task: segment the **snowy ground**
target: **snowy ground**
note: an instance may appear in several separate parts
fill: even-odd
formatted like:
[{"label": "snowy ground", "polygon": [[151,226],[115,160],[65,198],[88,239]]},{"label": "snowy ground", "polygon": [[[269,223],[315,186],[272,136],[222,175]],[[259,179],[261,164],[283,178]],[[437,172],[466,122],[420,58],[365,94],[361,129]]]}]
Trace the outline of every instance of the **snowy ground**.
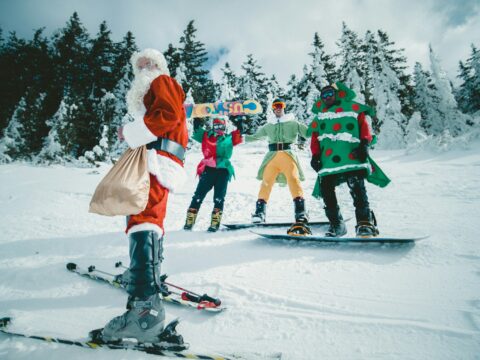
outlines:
[{"label": "snowy ground", "polygon": [[[213,315],[167,305],[167,318],[181,317],[180,331],[195,351],[216,352],[283,352],[283,359],[480,359],[480,248],[478,238],[478,222],[480,210],[480,148],[477,144],[471,151],[438,155],[420,154],[409,156],[393,151],[374,151],[373,156],[393,181],[385,190],[368,184],[370,200],[384,235],[428,233],[432,236],[413,245],[337,245],[276,243],[260,239],[247,231],[206,234],[212,203],[210,194],[201,210],[196,231],[186,234],[182,229],[185,212],[196,184],[193,173],[200,154],[189,154],[186,166],[191,180],[182,191],[171,198],[166,222],[165,259],[162,271],[170,274],[170,281],[195,290],[220,296],[228,308],[224,313]],[[107,166],[97,170],[66,167],[36,167],[16,164],[0,166],[0,316],[14,316],[12,329],[28,333],[82,339],[91,329],[100,327],[124,309],[126,296],[123,292],[72,274],[65,270],[65,263],[72,261],[85,266],[93,264],[114,272],[114,263],[119,260],[128,263],[127,239],[121,231],[125,220],[88,214],[88,204],[96,185],[107,170]],[[224,217],[225,222],[248,221],[254,205],[259,184],[254,175],[265,151],[265,144],[237,148],[233,160],[238,175],[229,188]],[[0,334],[0,359],[154,359],[153,355],[105,350],[96,351],[21,339],[8,339]],[[268,209],[269,217],[292,219],[293,207],[287,188],[275,187]],[[304,183],[312,220],[324,220],[322,204],[309,196],[314,183],[314,175],[305,152],[302,158],[308,180]],[[338,192],[345,217],[354,216],[347,188],[341,187]],[[348,224],[351,235],[355,224],[352,219]]]}]

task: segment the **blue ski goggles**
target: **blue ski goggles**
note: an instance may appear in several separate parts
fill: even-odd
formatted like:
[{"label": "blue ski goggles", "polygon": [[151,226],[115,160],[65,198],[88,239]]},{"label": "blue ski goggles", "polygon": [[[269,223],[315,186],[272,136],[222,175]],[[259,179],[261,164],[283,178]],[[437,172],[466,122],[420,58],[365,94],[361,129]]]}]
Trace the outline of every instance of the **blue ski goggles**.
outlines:
[{"label": "blue ski goggles", "polygon": [[321,98],[324,99],[331,97],[335,95],[335,90],[333,89],[328,89],[321,93]]}]

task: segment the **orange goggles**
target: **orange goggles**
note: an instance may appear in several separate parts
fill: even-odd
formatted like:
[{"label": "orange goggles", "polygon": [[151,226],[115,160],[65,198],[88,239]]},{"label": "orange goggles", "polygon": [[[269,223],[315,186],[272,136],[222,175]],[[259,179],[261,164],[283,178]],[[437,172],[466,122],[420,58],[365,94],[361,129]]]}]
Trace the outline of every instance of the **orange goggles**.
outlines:
[{"label": "orange goggles", "polygon": [[272,104],[272,108],[275,109],[282,109],[286,107],[286,106],[285,102],[275,102]]}]

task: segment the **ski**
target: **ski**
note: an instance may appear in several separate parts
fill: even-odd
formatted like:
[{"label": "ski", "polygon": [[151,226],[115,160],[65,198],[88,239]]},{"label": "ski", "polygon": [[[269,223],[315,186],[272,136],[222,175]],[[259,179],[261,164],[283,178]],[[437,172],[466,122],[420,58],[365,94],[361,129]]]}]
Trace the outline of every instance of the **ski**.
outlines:
[{"label": "ski", "polygon": [[[227,227],[226,231],[231,230],[239,230],[241,229],[267,227],[267,228],[274,227],[290,227],[294,222],[275,222],[257,223],[253,223],[226,223],[221,225]],[[311,226],[328,226],[330,222],[326,221],[317,221],[315,222],[309,222],[308,225]],[[348,221],[352,218],[347,218],[343,221]]]},{"label": "ski", "polygon": [[174,351],[166,349],[161,346],[152,344],[132,343],[99,343],[89,340],[73,340],[47,336],[31,335],[10,331],[8,327],[12,321],[10,317],[0,318],[0,331],[8,336],[25,338],[38,340],[50,343],[56,343],[81,347],[91,349],[95,349],[106,348],[116,350],[133,350],[161,356],[192,359],[215,360],[227,360],[242,359],[242,357],[234,355],[229,355],[227,356],[192,353],[185,350],[179,351]]},{"label": "ski", "polygon": [[331,237],[310,235],[300,236],[295,236],[284,234],[265,233],[250,231],[253,233],[261,237],[273,240],[281,240],[302,242],[305,241],[316,242],[339,243],[410,243],[427,238],[429,235],[413,237],[379,237],[381,236],[373,237]]},{"label": "ski", "polygon": [[[161,276],[162,284],[162,289],[161,294],[164,301],[168,303],[189,307],[208,312],[215,313],[223,311],[225,308],[219,299],[211,297],[206,294],[202,295],[197,294],[191,291],[165,281],[167,276],[165,274]],[[92,265],[85,269],[74,263],[69,263],[65,266],[68,270],[81,276],[89,279],[108,284],[116,288],[125,289],[126,284],[120,280],[122,278],[118,275],[114,275],[97,269]],[[170,287],[174,287],[182,291],[181,292],[177,292],[170,290]],[[115,267],[121,267],[123,263],[117,262]]]}]

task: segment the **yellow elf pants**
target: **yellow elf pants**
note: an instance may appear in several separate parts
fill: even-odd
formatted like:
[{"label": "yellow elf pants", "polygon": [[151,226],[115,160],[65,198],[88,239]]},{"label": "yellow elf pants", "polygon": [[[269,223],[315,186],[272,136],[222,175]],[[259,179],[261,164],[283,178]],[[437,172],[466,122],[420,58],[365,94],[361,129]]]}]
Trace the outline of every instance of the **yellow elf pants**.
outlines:
[{"label": "yellow elf pants", "polygon": [[292,198],[303,197],[303,190],[299,178],[299,172],[295,162],[285,151],[278,151],[276,155],[272,159],[266,166],[263,174],[263,178],[258,196],[258,199],[262,199],[268,202],[275,181],[279,173],[283,173],[286,178]]}]

